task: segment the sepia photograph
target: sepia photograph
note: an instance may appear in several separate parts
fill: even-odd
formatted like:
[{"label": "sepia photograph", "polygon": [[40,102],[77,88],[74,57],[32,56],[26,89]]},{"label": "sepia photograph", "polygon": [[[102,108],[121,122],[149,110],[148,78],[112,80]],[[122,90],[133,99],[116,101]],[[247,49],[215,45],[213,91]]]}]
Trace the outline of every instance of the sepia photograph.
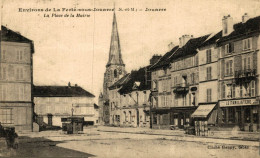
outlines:
[{"label": "sepia photograph", "polygon": [[236,158],[256,158],[260,156],[260,0],[102,0],[0,0],[0,153],[0,157],[43,157],[52,158],[63,157],[108,158],[219,158],[225,157]]}]

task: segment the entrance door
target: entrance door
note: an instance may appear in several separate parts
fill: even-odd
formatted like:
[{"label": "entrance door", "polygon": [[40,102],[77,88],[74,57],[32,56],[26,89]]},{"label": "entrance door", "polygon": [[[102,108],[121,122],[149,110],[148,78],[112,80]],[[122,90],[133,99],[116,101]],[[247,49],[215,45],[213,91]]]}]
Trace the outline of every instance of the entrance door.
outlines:
[{"label": "entrance door", "polygon": [[48,116],[48,125],[51,126],[52,126],[52,115],[50,114],[48,114],[47,118]]},{"label": "entrance door", "polygon": [[137,117],[137,127],[139,127],[139,111],[140,110],[136,109]]}]

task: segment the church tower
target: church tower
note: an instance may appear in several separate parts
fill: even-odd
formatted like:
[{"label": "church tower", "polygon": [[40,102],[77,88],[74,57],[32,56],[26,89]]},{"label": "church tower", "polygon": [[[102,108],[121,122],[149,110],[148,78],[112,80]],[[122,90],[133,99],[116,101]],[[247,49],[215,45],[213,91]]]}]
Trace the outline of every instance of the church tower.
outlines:
[{"label": "church tower", "polygon": [[109,58],[108,62],[106,66],[106,70],[104,74],[103,93],[104,100],[108,100],[109,96],[108,95],[108,87],[110,86],[126,74],[125,67],[125,65],[122,59],[119,36],[118,31],[116,17],[115,10],[113,16],[112,30],[111,37],[109,54]]}]

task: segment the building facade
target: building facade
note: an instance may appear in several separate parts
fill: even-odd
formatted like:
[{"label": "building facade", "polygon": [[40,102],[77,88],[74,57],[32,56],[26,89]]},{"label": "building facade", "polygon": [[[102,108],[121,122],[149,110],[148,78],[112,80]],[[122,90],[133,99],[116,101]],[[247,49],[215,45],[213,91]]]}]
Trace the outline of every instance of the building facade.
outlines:
[{"label": "building facade", "polygon": [[201,44],[210,36],[208,35],[196,38],[192,38],[194,36],[184,35],[178,40],[180,41],[179,46],[174,47],[171,51],[165,54],[158,63],[152,66],[151,72],[152,70],[153,104],[153,128],[164,128],[168,129],[171,127],[185,128],[183,127],[190,125],[191,121],[191,114],[194,112],[198,105],[199,87],[199,79],[198,56],[198,52],[197,50],[200,44]]},{"label": "building facade", "polygon": [[33,100],[32,96],[33,70],[33,56],[34,50],[33,41],[26,38],[18,33],[11,30],[3,26],[2,25],[1,34],[1,47],[0,70],[0,121],[3,126],[13,126],[17,132],[22,131],[32,131],[33,113]]},{"label": "building facade", "polygon": [[110,89],[109,93],[110,107],[110,124],[115,126],[132,127],[141,127],[150,128],[150,101],[149,101],[151,82],[151,75],[149,71],[149,66],[140,69],[136,71],[132,71],[131,73],[126,75],[113,85],[108,89]]},{"label": "building facade", "polygon": [[219,57],[218,61],[219,65],[219,104],[222,112],[219,116],[221,120],[221,126],[234,128],[235,126],[241,130],[250,131],[255,131],[259,130],[259,91],[259,71],[260,65],[259,60],[260,56],[259,52],[260,44],[260,40],[259,36],[260,30],[260,17],[250,18],[246,13],[242,18],[242,22],[238,23],[234,25],[232,17],[228,15],[222,19],[223,27],[223,35],[217,43],[219,48]]},{"label": "building facade", "polygon": [[102,100],[103,104],[103,105],[99,106],[103,109],[100,110],[103,110],[103,119],[102,119],[104,123],[102,124],[108,125],[110,120],[109,107],[109,90],[108,88],[113,85],[116,81],[123,77],[126,73],[125,69],[125,65],[122,59],[122,57],[120,43],[117,24],[116,17],[116,15],[114,11],[113,17],[112,30],[110,47],[109,54],[109,58],[108,62],[106,66],[106,70],[104,74],[103,89],[103,93],[102,98],[99,99]]},{"label": "building facade", "polygon": [[98,118],[94,103],[94,95],[90,93],[78,86],[71,86],[70,84],[67,86],[35,86],[33,92],[35,107],[35,113],[37,116],[37,123],[41,124],[43,122],[51,126],[62,126],[61,118],[67,118],[71,116],[84,117],[85,124],[91,124],[96,125]]}]

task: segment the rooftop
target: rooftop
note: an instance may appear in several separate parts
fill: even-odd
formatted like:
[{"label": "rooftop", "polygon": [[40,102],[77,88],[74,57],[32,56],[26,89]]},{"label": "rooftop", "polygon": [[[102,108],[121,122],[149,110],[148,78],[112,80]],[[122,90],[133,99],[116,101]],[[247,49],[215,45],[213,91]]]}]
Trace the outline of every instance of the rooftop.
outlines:
[{"label": "rooftop", "polygon": [[78,86],[34,86],[33,89],[33,96],[36,97],[93,97],[91,98],[95,97],[94,95],[89,92]]}]

